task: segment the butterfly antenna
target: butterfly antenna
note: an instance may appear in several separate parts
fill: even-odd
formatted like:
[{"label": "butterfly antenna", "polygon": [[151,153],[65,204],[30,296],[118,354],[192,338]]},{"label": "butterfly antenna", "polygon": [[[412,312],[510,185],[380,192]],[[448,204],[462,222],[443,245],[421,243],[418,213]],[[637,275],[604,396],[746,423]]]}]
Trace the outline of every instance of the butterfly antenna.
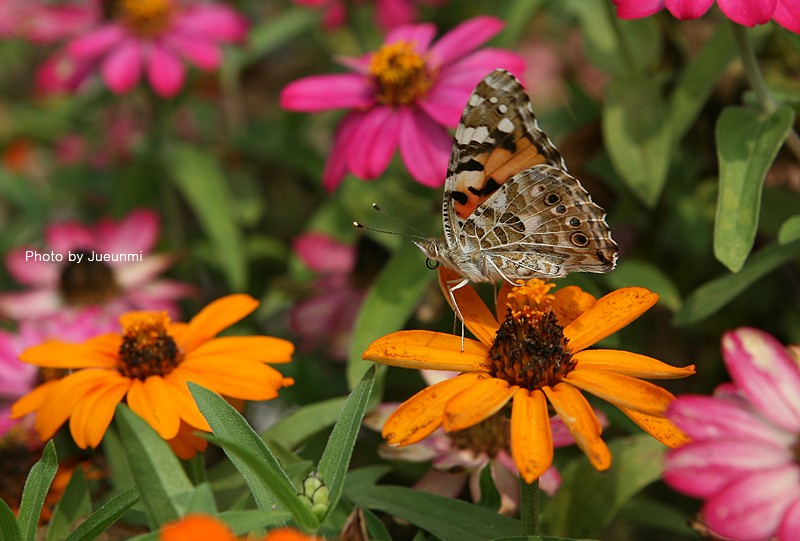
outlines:
[{"label": "butterfly antenna", "polygon": [[388,234],[404,236],[417,239],[426,240],[427,237],[391,231],[375,229],[364,225],[354,220],[353,225],[357,228],[363,229],[379,233],[383,233]]},{"label": "butterfly antenna", "polygon": [[377,204],[373,203],[373,208],[379,212],[399,223],[420,234],[424,239],[429,237],[419,230],[405,222],[389,214],[382,209]]}]

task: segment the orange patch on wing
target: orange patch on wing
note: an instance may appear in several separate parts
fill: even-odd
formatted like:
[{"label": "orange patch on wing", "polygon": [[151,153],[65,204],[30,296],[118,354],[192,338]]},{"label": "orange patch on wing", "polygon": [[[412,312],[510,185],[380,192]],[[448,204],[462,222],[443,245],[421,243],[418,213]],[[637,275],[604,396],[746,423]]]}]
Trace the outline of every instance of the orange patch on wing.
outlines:
[{"label": "orange patch on wing", "polygon": [[516,143],[516,151],[512,154],[505,150],[499,149],[493,151],[488,160],[485,168],[486,176],[494,179],[498,184],[502,185],[510,178],[518,173],[535,165],[546,163],[546,159],[540,152],[538,148],[530,142],[527,138],[521,137]]}]

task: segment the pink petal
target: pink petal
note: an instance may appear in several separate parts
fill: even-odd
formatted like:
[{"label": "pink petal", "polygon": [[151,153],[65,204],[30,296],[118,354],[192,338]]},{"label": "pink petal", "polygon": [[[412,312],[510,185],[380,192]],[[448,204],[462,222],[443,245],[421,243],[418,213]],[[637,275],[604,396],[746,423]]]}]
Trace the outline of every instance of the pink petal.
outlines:
[{"label": "pink petal", "polygon": [[192,284],[168,279],[160,279],[143,285],[134,292],[145,296],[150,299],[158,299],[164,301],[170,301],[188,297],[198,296],[199,292],[198,287]]},{"label": "pink petal", "polygon": [[800,34],[800,3],[795,0],[779,0],[774,13],[774,20],[783,27],[795,33]]},{"label": "pink petal", "polygon": [[245,38],[248,27],[246,19],[233,9],[223,4],[199,3],[190,7],[182,13],[173,21],[174,29],[183,33],[194,34],[201,38],[222,42],[239,42]]},{"label": "pink petal", "polygon": [[466,56],[458,61],[443,67],[439,75],[439,81],[449,86],[467,87],[471,92],[481,79],[497,68],[502,68],[512,73],[524,83],[522,79],[526,65],[525,59],[520,55],[506,50],[493,48],[484,48]]},{"label": "pink petal", "polygon": [[377,0],[375,6],[376,15],[379,27],[384,30],[388,30],[403,25],[413,23],[416,19],[417,14],[411,0]]},{"label": "pink petal", "polygon": [[63,308],[62,301],[56,289],[38,289],[29,291],[8,293],[0,294],[0,313],[11,319],[17,320],[32,319],[53,315]]},{"label": "pink petal", "polygon": [[442,66],[453,62],[463,57],[499,33],[504,28],[505,23],[499,19],[489,16],[478,16],[461,23],[437,40],[430,50],[431,63],[435,66]]},{"label": "pink petal", "polygon": [[353,141],[348,149],[348,163],[350,171],[356,176],[364,180],[377,178],[387,167],[397,147],[399,115],[395,109],[385,106],[377,106],[369,111],[358,125],[353,136]]},{"label": "pink petal", "polygon": [[776,425],[793,433],[800,433],[800,371],[794,363],[783,345],[771,335],[758,329],[744,327],[732,332],[726,332],[722,339],[722,350],[725,363],[732,380],[746,394],[748,399],[762,414]]},{"label": "pink petal", "polygon": [[334,141],[324,168],[322,176],[322,185],[330,194],[335,190],[348,172],[347,155],[349,148],[353,141],[353,134],[366,113],[362,111],[354,111],[346,115],[340,122],[334,134]]},{"label": "pink petal", "polygon": [[9,272],[14,279],[21,284],[33,286],[55,286],[60,278],[61,266],[58,262],[37,260],[36,254],[42,254],[44,251],[29,247],[18,247],[9,251],[5,259],[6,265]]},{"label": "pink petal", "polygon": [[375,91],[368,79],[360,74],[347,73],[343,74],[309,76],[290,83],[281,91],[280,102],[281,107],[288,110],[306,112],[315,112],[339,108],[358,109],[369,107],[375,103],[374,99]]},{"label": "pink petal", "polygon": [[718,494],[706,502],[702,511],[704,519],[713,532],[742,541],[763,541],[775,535],[785,512],[800,496],[800,471],[796,465],[752,474],[726,487]]},{"label": "pink petal", "polygon": [[96,60],[89,58],[75,58],[66,53],[66,49],[60,49],[44,61],[36,71],[36,90],[43,93],[67,93],[74,92],[85,81],[96,66]]},{"label": "pink petal", "polygon": [[384,44],[390,44],[402,41],[415,44],[414,50],[420,53],[424,53],[428,48],[436,33],[436,27],[430,23],[425,23],[421,24],[412,24],[399,26],[390,31],[384,38]]},{"label": "pink petal", "polygon": [[539,477],[539,486],[541,490],[551,497],[555,496],[562,482],[562,479],[559,473],[555,467],[551,466]]},{"label": "pink petal", "polygon": [[[519,507],[520,498],[518,473],[510,471],[494,460],[487,466],[491,468],[491,475],[494,483],[501,497],[501,505],[498,513],[509,515],[513,515]],[[481,469],[477,469],[471,473],[469,478],[470,490],[473,501],[477,502],[481,499],[480,483]]]},{"label": "pink petal", "polygon": [[452,142],[452,138],[447,131],[424,113],[409,107],[400,107],[400,151],[403,161],[412,177],[425,186],[437,188],[443,185],[446,175]]},{"label": "pink petal", "polygon": [[339,242],[327,234],[316,232],[306,232],[296,237],[293,242],[293,250],[309,269],[316,273],[323,274],[333,274],[350,273],[355,266],[356,250],[354,246]]},{"label": "pink petal", "polygon": [[77,58],[96,58],[103,55],[121,43],[128,36],[128,32],[120,24],[114,23],[110,23],[99,27],[85,35],[77,38],[68,44],[67,49],[68,54]]},{"label": "pink petal", "polygon": [[128,39],[107,55],[101,66],[103,80],[111,91],[117,94],[123,94],[131,90],[139,81],[142,68],[142,48],[140,43],[133,39]]},{"label": "pink petal", "polygon": [[431,469],[412,486],[413,489],[452,498],[458,497],[467,479],[467,473],[446,473]]},{"label": "pink petal", "polygon": [[735,22],[749,27],[753,27],[757,24],[764,24],[770,21],[774,15],[778,0],[717,0],[717,4],[726,16]]},{"label": "pink petal", "polygon": [[666,0],[666,8],[677,18],[683,20],[699,18],[701,16],[705,13],[714,1],[715,0]]},{"label": "pink petal", "polygon": [[160,229],[160,219],[157,213],[149,209],[140,208],[132,211],[118,224],[114,224],[107,218],[100,221],[96,227],[99,238],[98,248],[105,253],[135,253],[142,252],[146,255],[152,250],[159,237]]},{"label": "pink petal", "polygon": [[335,30],[345,25],[347,21],[347,8],[343,1],[338,1],[334,0],[323,12],[322,23],[323,28],[329,31]]},{"label": "pink petal", "polygon": [[795,439],[794,435],[780,430],[769,424],[749,406],[712,397],[692,395],[681,395],[670,405],[665,415],[694,441],[711,441],[721,439],[736,439],[744,441],[754,441],[780,446],[789,445]]},{"label": "pink petal", "polygon": [[186,75],[186,68],[177,56],[171,51],[167,49],[160,43],[153,43],[147,67],[148,79],[156,94],[164,98],[171,98],[178,94],[184,83]]},{"label": "pink petal", "polygon": [[174,263],[174,257],[169,254],[159,254],[157,255],[145,256],[142,261],[114,262],[109,260],[108,264],[114,269],[116,281],[125,289],[132,289],[143,285],[153,280],[162,273]]},{"label": "pink petal", "polygon": [[728,484],[754,472],[781,467],[793,462],[789,448],[783,448],[757,442],[747,442],[727,440],[718,441],[702,442],[694,441],[670,452],[665,461],[664,481],[678,491],[700,498],[711,497]]},{"label": "pink petal", "polygon": [[86,250],[90,250],[97,247],[95,236],[87,227],[80,223],[71,221],[69,222],[57,222],[49,224],[46,228],[44,235],[46,244],[52,251],[66,256],[69,251],[74,251],[82,249]]},{"label": "pink petal", "polygon": [[616,13],[619,18],[624,19],[635,19],[649,16],[663,9],[666,5],[665,0],[613,0],[617,9]]},{"label": "pink petal", "polygon": [[796,499],[788,508],[781,522],[778,532],[778,541],[795,541],[800,530],[800,499]]},{"label": "pink petal", "polygon": [[474,86],[467,90],[466,87],[453,87],[437,82],[423,99],[417,100],[416,105],[438,123],[444,126],[453,128],[457,127],[463,112],[465,106]]},{"label": "pink petal", "polygon": [[213,42],[193,36],[174,32],[164,36],[163,41],[165,45],[178,52],[191,63],[202,70],[208,71],[215,70],[220,64],[222,60],[222,53],[219,46]]}]

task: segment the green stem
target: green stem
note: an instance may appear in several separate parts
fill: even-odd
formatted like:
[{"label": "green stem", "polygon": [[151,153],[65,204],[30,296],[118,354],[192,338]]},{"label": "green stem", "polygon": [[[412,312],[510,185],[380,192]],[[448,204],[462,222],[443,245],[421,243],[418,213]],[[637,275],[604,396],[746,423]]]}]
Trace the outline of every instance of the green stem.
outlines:
[{"label": "green stem", "polygon": [[[755,93],[760,106],[765,113],[770,114],[776,110],[778,105],[771,95],[759,66],[749,29],[742,25],[731,21],[735,42],[749,83]],[[800,137],[794,130],[790,130],[786,140],[787,145],[796,158],[800,161]]]},{"label": "green stem", "polygon": [[520,478],[520,514],[523,536],[531,536],[538,535],[539,496],[539,482],[538,478],[532,483],[528,484],[524,479]]}]

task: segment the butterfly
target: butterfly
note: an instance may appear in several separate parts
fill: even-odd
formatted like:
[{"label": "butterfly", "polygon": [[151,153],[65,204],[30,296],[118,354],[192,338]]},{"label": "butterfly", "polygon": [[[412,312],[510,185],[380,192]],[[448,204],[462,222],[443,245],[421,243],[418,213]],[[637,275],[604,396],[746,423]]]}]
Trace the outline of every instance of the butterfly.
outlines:
[{"label": "butterfly", "polygon": [[497,282],[503,280],[513,285],[518,280],[560,278],[573,271],[605,273],[614,269],[618,254],[618,246],[611,238],[605,211],[595,203],[577,179],[569,175],[561,153],[539,127],[528,97],[519,81],[509,72],[498,69],[487,75],[471,94],[456,131],[443,196],[443,236],[414,242],[430,260],[454,270],[464,278],[450,287],[451,292],[471,282]]}]

